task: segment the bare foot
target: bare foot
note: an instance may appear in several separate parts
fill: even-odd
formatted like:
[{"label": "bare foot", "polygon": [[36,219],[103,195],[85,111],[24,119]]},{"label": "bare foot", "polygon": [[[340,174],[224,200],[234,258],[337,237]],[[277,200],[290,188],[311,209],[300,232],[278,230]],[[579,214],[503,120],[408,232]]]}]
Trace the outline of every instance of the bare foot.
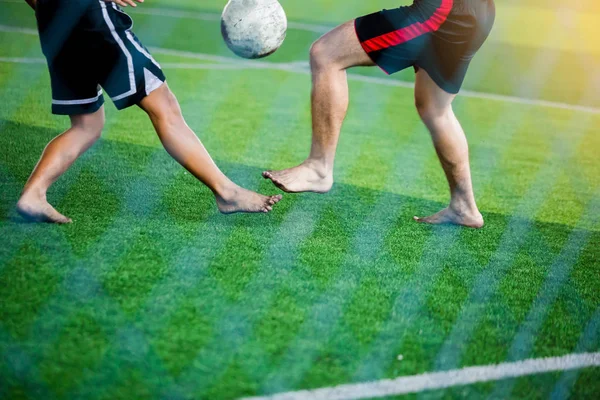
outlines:
[{"label": "bare foot", "polygon": [[25,219],[31,222],[38,222],[62,224],[66,224],[73,223],[71,219],[61,214],[48,203],[44,198],[40,198],[36,196],[27,194],[23,194],[17,204],[16,209],[19,214]]},{"label": "bare foot", "polygon": [[333,174],[320,167],[315,163],[310,161],[306,161],[298,166],[293,168],[277,171],[267,171],[263,172],[263,177],[270,180],[278,187],[282,190],[289,193],[310,192],[321,193],[325,193],[329,191],[333,184]]},{"label": "bare foot", "polygon": [[451,224],[469,227],[478,229],[484,227],[484,221],[482,216],[478,210],[476,209],[472,211],[457,211],[450,207],[449,207],[431,216],[420,218],[415,216],[414,218],[417,222],[429,224]]},{"label": "bare foot", "polygon": [[282,199],[282,195],[270,196],[264,196],[249,190],[236,186],[234,187],[223,191],[222,195],[216,195],[216,199],[218,207],[221,213],[225,214],[244,213],[267,213],[272,211],[274,205],[278,203]]}]

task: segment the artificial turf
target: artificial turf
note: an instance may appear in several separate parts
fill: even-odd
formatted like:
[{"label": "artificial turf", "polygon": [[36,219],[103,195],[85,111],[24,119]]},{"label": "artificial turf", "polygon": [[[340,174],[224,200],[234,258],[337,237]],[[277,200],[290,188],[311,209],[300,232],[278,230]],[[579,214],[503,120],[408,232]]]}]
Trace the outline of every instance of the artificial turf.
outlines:
[{"label": "artificial turf", "polygon": [[[79,398],[83,399],[180,398],[224,399],[416,374],[425,372],[600,349],[600,134],[600,115],[582,111],[459,96],[454,107],[469,137],[476,194],[487,224],[483,230],[424,226],[412,222],[412,216],[436,212],[447,202],[447,187],[429,138],[414,112],[411,90],[351,80],[351,104],[339,147],[334,190],[326,195],[287,195],[271,215],[220,216],[209,192],[166,155],[142,111],[131,109],[117,114],[109,105],[104,137],[52,188],[48,199],[76,222],[68,226],[33,225],[22,222],[12,211],[18,195],[45,144],[68,125],[65,119],[49,115],[49,84],[44,64],[0,63],[0,301],[0,398]],[[240,184],[267,194],[278,192],[259,176],[262,169],[285,167],[301,161],[310,144],[309,75],[267,70],[172,69],[165,70],[190,126],[196,131],[224,171]],[[588,106],[600,106],[597,87],[598,53],[584,45],[544,42],[534,26],[518,26],[500,17],[493,35],[473,64],[465,89]],[[527,377],[418,394],[406,397],[597,398],[600,393],[599,368]],[[135,13],[135,31],[148,46],[231,57],[219,37],[218,22]],[[283,1],[291,21],[331,25],[390,4],[384,1],[314,1]],[[0,57],[41,57],[36,36],[15,32],[0,32]],[[267,62],[306,61],[306,53],[318,33],[291,29],[283,48]],[[543,21],[554,2],[497,0],[499,16],[532,12],[531,19]],[[24,4],[1,2],[0,26],[34,27],[33,17]],[[222,1],[148,1],[144,6],[214,14],[223,6]],[[172,64],[209,63],[188,57],[156,55],[159,62]],[[361,69],[351,73],[381,76],[379,71]],[[589,2],[588,12],[598,12],[596,2]],[[392,79],[412,79],[409,71]],[[567,9],[581,14],[580,5],[574,4]]]}]

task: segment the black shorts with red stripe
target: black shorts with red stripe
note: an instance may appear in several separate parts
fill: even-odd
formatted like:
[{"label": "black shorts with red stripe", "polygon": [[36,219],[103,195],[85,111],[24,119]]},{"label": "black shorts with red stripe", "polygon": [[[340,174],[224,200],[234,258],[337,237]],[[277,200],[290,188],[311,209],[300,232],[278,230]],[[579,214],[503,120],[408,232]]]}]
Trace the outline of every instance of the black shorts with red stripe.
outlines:
[{"label": "black shorts with red stripe", "polygon": [[422,67],[442,89],[449,93],[458,93],[462,85],[471,60],[486,40],[492,28],[495,17],[495,8],[493,0],[416,0],[412,5],[390,10],[385,10],[356,19],[355,24],[357,35],[363,48],[373,61],[389,75],[412,66],[417,70]]}]

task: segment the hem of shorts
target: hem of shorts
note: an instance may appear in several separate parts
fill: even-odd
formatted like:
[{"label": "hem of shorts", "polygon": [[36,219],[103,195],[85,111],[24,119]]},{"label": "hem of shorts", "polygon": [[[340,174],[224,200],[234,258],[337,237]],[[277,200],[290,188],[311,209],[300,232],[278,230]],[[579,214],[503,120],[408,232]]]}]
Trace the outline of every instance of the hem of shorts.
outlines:
[{"label": "hem of shorts", "polygon": [[52,109],[51,111],[53,115],[63,115],[68,116],[79,115],[92,114],[96,112],[104,105],[105,101],[101,100],[94,103],[93,102],[93,106],[85,105],[52,105]]},{"label": "hem of shorts", "polygon": [[461,88],[459,86],[458,90],[450,90],[448,87],[447,81],[442,78],[437,74],[432,74],[430,70],[427,68],[417,63],[414,64],[415,70],[416,73],[419,68],[427,72],[427,73],[440,89],[441,89],[445,92],[452,95],[457,95],[460,91]]},{"label": "hem of shorts", "polygon": [[113,101],[115,108],[120,111],[124,110],[131,107],[139,104],[146,96],[147,96],[145,92],[139,92],[125,98],[117,101]]},{"label": "hem of shorts", "polygon": [[164,85],[167,79],[162,80],[162,84],[153,89],[149,94],[144,90],[133,94],[121,100],[113,102],[116,108],[120,111],[136,105],[139,105],[142,100],[150,94]]},{"label": "hem of shorts", "polygon": [[355,33],[361,47],[366,54],[376,66],[380,68],[387,76],[391,75],[391,73],[389,72],[377,62],[367,50],[364,45],[360,38],[358,31],[357,24],[357,19],[355,19],[354,22],[354,27]]}]

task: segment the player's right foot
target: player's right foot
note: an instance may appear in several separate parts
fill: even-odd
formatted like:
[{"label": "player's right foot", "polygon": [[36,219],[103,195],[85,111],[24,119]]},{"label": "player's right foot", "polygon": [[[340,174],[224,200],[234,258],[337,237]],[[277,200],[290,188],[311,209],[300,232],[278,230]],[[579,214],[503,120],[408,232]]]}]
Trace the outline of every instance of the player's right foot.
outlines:
[{"label": "player's right foot", "polygon": [[463,226],[471,228],[479,229],[484,226],[484,220],[481,214],[476,208],[472,210],[464,209],[459,210],[451,206],[433,215],[425,217],[414,217],[414,220],[421,223],[437,225],[449,224]]},{"label": "player's right foot", "polygon": [[71,219],[61,214],[44,199],[26,194],[23,194],[17,204],[16,209],[21,216],[28,221],[33,222],[53,223],[60,224],[67,224],[72,223]]},{"label": "player's right foot", "polygon": [[242,213],[267,213],[272,211],[274,205],[278,203],[282,199],[282,195],[268,196],[264,196],[249,190],[236,186],[229,189],[222,191],[221,195],[216,195],[216,199],[218,207],[221,213],[225,214]]},{"label": "player's right foot", "polygon": [[326,171],[315,163],[311,161],[306,161],[298,166],[293,168],[277,171],[267,171],[263,172],[263,177],[272,181],[278,187],[282,190],[289,193],[311,192],[320,193],[325,193],[329,191],[333,184],[333,175],[331,171]]}]

